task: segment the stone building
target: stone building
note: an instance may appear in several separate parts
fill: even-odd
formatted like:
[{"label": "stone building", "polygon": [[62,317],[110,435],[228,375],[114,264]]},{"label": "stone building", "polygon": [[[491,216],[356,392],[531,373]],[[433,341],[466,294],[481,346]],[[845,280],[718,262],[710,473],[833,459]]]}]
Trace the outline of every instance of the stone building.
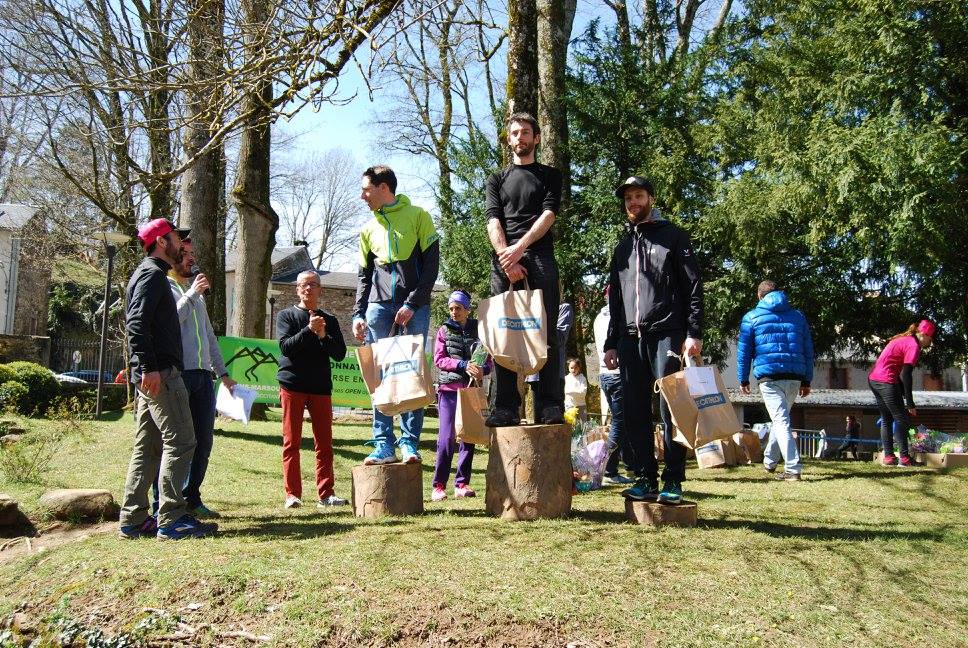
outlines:
[{"label": "stone building", "polygon": [[44,252],[47,239],[43,213],[38,208],[19,204],[0,204],[0,328],[0,334],[46,336],[48,320],[48,295],[51,276],[50,255]]}]

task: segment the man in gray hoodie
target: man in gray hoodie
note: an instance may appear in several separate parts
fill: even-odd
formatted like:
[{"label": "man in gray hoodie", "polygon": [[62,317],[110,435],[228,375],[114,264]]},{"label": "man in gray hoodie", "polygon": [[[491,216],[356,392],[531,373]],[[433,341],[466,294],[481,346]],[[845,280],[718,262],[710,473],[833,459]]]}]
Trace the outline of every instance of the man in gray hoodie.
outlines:
[{"label": "man in gray hoodie", "polygon": [[215,393],[213,378],[218,377],[226,388],[232,390],[237,383],[228,375],[206,307],[203,294],[211,287],[205,275],[194,271],[195,257],[190,237],[183,240],[183,255],[181,261],[175,264],[170,272],[169,281],[176,304],[181,333],[184,369],[182,375],[189,397],[189,405],[195,429],[196,447],[188,479],[183,490],[187,508],[197,517],[218,517],[217,513],[204,505],[199,490],[205,477],[213,444],[215,412]]}]

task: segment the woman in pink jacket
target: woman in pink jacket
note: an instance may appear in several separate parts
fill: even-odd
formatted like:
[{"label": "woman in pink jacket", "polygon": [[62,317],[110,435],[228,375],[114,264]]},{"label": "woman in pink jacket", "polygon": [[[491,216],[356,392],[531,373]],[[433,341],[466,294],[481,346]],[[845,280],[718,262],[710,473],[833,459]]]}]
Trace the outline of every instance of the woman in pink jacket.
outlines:
[{"label": "woman in pink jacket", "polygon": [[[909,416],[916,416],[916,411],[913,396],[913,367],[917,364],[921,350],[931,346],[936,329],[935,324],[928,320],[922,320],[918,325],[913,324],[905,331],[893,337],[881,353],[868,377],[869,386],[873,393],[880,412],[883,453],[883,464],[887,466],[911,466],[915,464],[908,454],[908,430],[910,426]],[[898,446],[900,457],[895,456],[892,432]]]}]

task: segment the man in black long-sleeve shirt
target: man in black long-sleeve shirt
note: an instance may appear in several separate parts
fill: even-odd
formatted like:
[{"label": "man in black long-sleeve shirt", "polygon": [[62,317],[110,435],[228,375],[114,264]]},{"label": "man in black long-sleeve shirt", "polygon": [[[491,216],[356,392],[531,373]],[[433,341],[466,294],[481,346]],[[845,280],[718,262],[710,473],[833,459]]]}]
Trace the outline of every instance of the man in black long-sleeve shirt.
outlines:
[{"label": "man in black long-sleeve shirt", "polygon": [[[188,513],[182,491],[188,475],[196,443],[187,392],[181,377],[183,366],[180,327],[175,304],[166,273],[182,259],[182,238],[188,235],[188,230],[178,230],[166,219],[154,219],[143,226],[137,235],[148,255],[132,275],[126,290],[126,328],[131,355],[129,366],[131,379],[138,387],[135,416],[137,429],[132,457],[128,469],[120,518],[120,535],[131,539],[155,535],[164,539],[202,537],[215,531],[217,525],[201,523]],[[157,520],[149,514],[148,489],[157,478],[160,483],[159,507]]]},{"label": "man in black long-sleeve shirt", "polygon": [[332,434],[332,384],[330,360],[342,361],[346,354],[346,346],[336,317],[318,308],[321,286],[318,274],[313,270],[298,274],[296,285],[301,303],[282,310],[277,316],[276,329],[279,339],[281,353],[277,378],[280,384],[280,397],[283,413],[283,469],[286,498],[285,508],[301,506],[302,488],[299,457],[304,410],[309,409],[314,438],[316,462],[317,507],[348,504],[347,500],[336,496],[334,489]]},{"label": "man in black long-sleeve shirt", "polygon": [[[554,256],[554,237],[551,229],[560,208],[562,179],[558,169],[535,162],[535,150],[540,141],[540,129],[534,117],[527,113],[513,113],[507,121],[508,140],[513,156],[513,163],[503,170],[490,175],[486,188],[486,210],[488,234],[493,248],[491,279],[491,291],[493,296],[507,291],[525,278],[529,289],[542,289],[546,318],[557,318],[560,298],[558,270]],[[549,333],[547,361],[538,374],[535,411],[540,423],[563,423],[563,388],[557,336]],[[521,398],[517,388],[517,377],[513,371],[497,365],[495,374],[496,386],[495,406],[487,422],[491,426],[505,426],[518,424]]]}]

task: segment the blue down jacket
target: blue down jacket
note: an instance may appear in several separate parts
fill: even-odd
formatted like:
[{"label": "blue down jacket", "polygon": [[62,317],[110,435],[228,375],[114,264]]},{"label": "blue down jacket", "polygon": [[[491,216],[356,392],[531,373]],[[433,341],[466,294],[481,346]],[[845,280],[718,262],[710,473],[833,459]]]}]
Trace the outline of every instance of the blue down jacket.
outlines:
[{"label": "blue down jacket", "polygon": [[764,296],[754,309],[745,314],[741,322],[737,354],[737,375],[740,383],[748,383],[751,364],[754,376],[759,380],[764,378],[783,379],[796,379],[808,385],[813,379],[813,344],[808,324],[804,315],[798,310],[791,307],[785,294],[781,291],[773,291]]}]

